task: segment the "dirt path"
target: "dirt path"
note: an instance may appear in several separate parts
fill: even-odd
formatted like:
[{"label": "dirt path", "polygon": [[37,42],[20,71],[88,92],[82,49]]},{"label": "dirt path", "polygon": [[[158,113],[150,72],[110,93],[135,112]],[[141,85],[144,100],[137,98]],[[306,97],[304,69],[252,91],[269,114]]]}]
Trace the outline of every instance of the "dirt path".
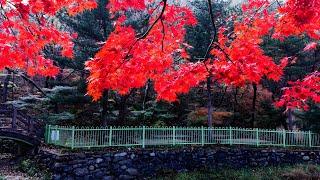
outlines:
[{"label": "dirt path", "polygon": [[29,180],[33,179],[32,177],[28,177],[25,173],[20,172],[17,168],[17,165],[15,160],[14,159],[15,157],[10,154],[0,154],[0,180],[3,178],[6,180]]}]

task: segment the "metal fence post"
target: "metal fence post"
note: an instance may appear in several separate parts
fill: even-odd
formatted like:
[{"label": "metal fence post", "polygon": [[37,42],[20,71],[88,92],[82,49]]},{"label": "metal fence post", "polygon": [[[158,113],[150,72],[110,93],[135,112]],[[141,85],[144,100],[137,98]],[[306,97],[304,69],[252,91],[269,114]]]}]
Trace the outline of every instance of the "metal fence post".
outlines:
[{"label": "metal fence post", "polygon": [[146,128],[144,125],[142,128],[142,148],[145,148],[146,146]]},{"label": "metal fence post", "polygon": [[47,125],[46,128],[46,143],[49,144],[50,144],[51,132],[51,125]]},{"label": "metal fence post", "polygon": [[72,137],[71,148],[74,149],[75,139],[75,128],[76,127],[72,126]]},{"label": "metal fence post", "polygon": [[283,146],[286,147],[286,130],[283,129]]},{"label": "metal fence post", "polygon": [[232,145],[232,127],[229,127],[229,145]]},{"label": "metal fence post", "polygon": [[259,146],[259,129],[257,127],[256,132],[256,146]]},{"label": "metal fence post", "polygon": [[205,127],[201,126],[201,145],[204,146],[204,128]]},{"label": "metal fence post", "polygon": [[175,126],[173,126],[173,144],[175,147],[176,143],[176,135]]},{"label": "metal fence post", "polygon": [[45,127],[44,136],[44,142],[47,143],[48,141],[47,142],[48,136],[48,126],[46,123]]},{"label": "metal fence post", "polygon": [[308,135],[309,139],[308,137],[309,143],[309,147],[312,147],[312,139],[311,130],[310,132],[309,130]]},{"label": "metal fence post", "polygon": [[145,130],[146,132],[145,126],[143,126],[143,130],[142,139],[142,148],[145,148]]},{"label": "metal fence post", "polygon": [[110,126],[109,131],[109,146],[112,146],[112,126]]}]

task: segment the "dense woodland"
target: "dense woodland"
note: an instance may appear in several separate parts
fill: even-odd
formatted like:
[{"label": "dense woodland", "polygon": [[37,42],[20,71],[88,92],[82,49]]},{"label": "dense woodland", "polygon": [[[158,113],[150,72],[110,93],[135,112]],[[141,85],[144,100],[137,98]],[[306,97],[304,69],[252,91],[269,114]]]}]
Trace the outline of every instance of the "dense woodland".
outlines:
[{"label": "dense woodland", "polygon": [[[60,4],[51,4],[52,9],[46,9],[46,4],[24,4],[19,1],[12,1],[18,11],[17,15],[5,1],[0,1],[1,13],[0,28],[0,38],[1,102],[14,105],[49,124],[88,126],[221,126],[254,127],[272,129],[277,128],[310,130],[320,132],[320,114],[319,107],[320,87],[319,72],[320,63],[319,34],[320,4],[317,0],[290,0],[285,3],[274,1],[249,1],[248,5],[231,5],[231,2],[222,0],[209,1],[155,1],[133,1],[97,0],[96,3],[91,1],[71,1],[82,5],[78,10],[74,4],[69,7],[67,0]],[[14,59],[29,59],[28,66],[21,62],[11,60],[6,57]],[[303,11],[300,18],[291,14]],[[15,45],[7,49],[7,43]],[[17,44],[15,37],[21,38]],[[28,39],[38,43],[32,44]],[[280,16],[274,13],[284,13]],[[109,70],[119,65],[117,69]],[[22,22],[17,24],[20,17]],[[294,25],[289,26],[287,21]]]}]

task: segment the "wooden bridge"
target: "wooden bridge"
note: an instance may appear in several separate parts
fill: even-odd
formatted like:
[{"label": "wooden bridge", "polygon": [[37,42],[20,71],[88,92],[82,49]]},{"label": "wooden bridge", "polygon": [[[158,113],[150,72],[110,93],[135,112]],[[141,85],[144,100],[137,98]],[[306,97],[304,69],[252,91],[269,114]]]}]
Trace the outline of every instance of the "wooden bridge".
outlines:
[{"label": "wooden bridge", "polygon": [[44,132],[43,125],[42,123],[27,115],[16,107],[12,105],[0,104],[0,138],[6,139],[10,139],[27,144],[32,146],[36,146],[40,144],[42,136],[43,136]]}]

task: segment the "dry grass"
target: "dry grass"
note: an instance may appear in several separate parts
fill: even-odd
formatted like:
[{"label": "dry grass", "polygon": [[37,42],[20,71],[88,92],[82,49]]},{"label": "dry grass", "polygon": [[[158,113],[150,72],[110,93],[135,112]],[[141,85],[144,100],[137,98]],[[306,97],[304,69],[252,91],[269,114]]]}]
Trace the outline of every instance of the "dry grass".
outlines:
[{"label": "dry grass", "polygon": [[174,175],[169,175],[171,176],[166,175],[166,177],[159,179],[163,179],[188,180],[207,180],[211,179],[220,180],[320,180],[320,166],[316,165],[293,165],[295,166],[273,167],[267,167],[251,169],[239,169],[241,170],[227,169],[219,170],[207,172],[202,172],[182,173]]}]

